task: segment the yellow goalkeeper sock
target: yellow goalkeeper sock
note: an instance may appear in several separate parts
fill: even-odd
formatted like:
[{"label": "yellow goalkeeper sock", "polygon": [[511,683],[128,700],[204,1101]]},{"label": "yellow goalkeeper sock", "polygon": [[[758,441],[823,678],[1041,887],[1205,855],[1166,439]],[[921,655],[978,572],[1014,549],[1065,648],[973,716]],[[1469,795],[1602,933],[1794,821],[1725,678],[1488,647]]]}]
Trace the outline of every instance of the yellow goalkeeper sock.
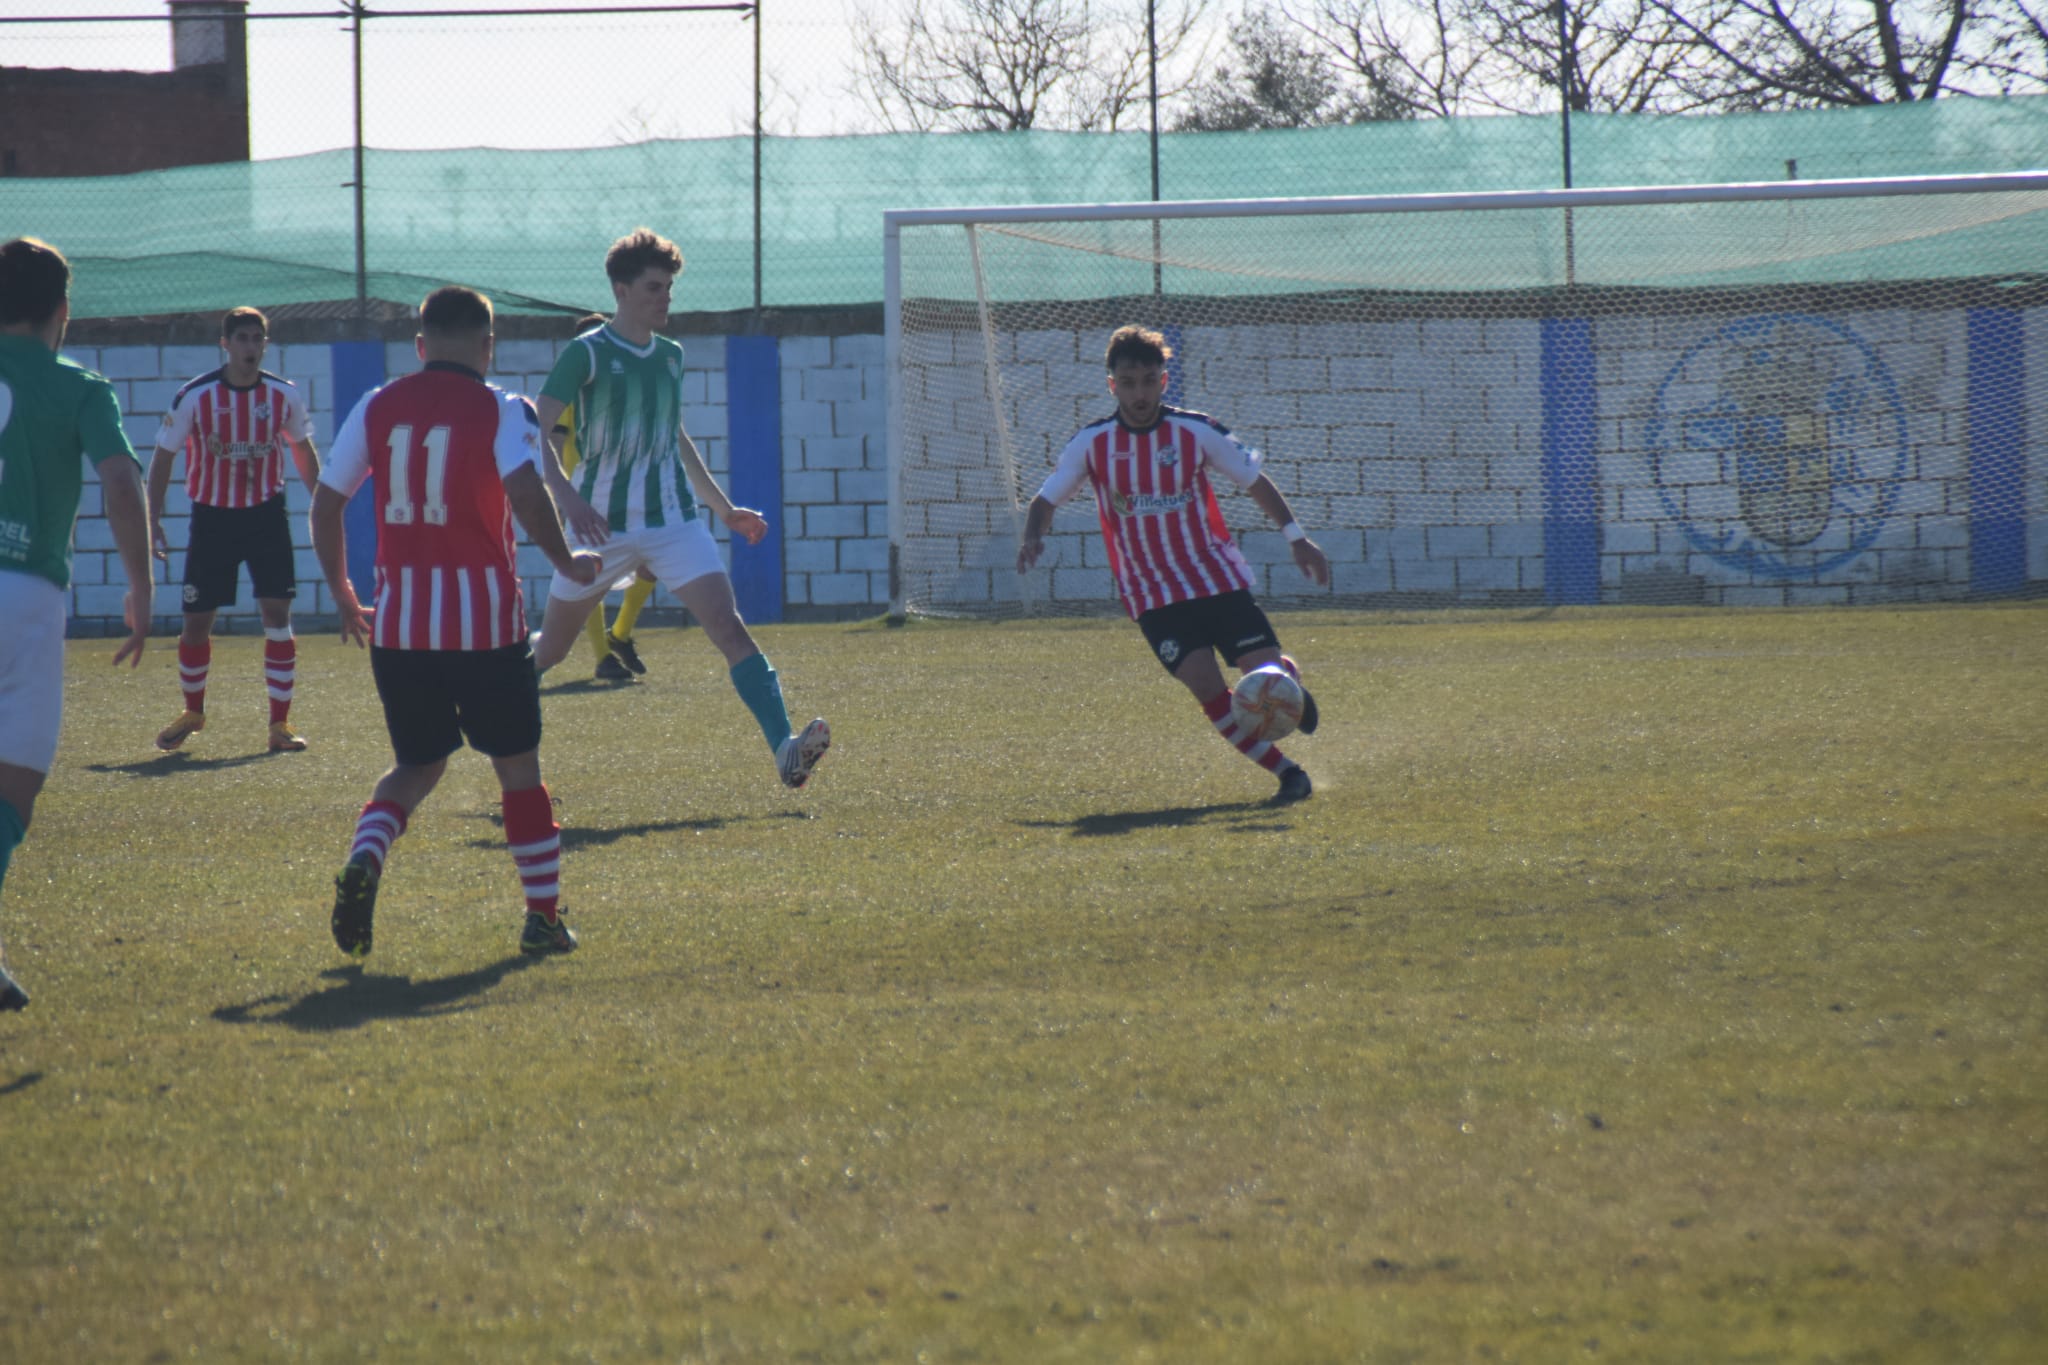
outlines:
[{"label": "yellow goalkeeper sock", "polygon": [[626,589],[611,630],[612,634],[621,640],[630,640],[639,614],[655,591],[657,584],[637,576],[633,583]]}]

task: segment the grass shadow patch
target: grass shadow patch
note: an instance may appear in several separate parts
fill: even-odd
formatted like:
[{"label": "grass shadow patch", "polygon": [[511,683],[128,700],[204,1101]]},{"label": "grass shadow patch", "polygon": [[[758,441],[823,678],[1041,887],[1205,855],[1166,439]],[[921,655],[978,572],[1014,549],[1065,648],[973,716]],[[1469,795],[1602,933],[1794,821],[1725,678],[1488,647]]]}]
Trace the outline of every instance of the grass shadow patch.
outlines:
[{"label": "grass shadow patch", "polygon": [[[712,832],[747,821],[716,817],[689,820],[654,821],[599,828],[564,825],[560,830],[561,847],[565,850],[604,847],[625,838],[675,832]],[[499,812],[476,812],[468,818],[485,821],[501,831],[504,822]],[[470,840],[469,847],[479,849],[497,849],[503,847],[502,835],[496,838]]]},{"label": "grass shadow patch", "polygon": [[1089,814],[1070,821],[1019,821],[1026,828],[1065,829],[1074,837],[1108,837],[1168,828],[1179,828],[1218,822],[1237,832],[1288,829],[1289,824],[1268,819],[1248,824],[1248,818],[1255,814],[1270,816],[1274,808],[1267,801],[1225,803],[1201,806],[1178,806],[1148,810]]},{"label": "grass shadow patch", "polygon": [[403,976],[370,974],[357,964],[326,970],[320,975],[335,984],[297,998],[274,994],[240,1005],[221,1006],[211,1013],[217,1021],[234,1024],[279,1024],[306,1032],[333,1032],[357,1028],[379,1020],[421,1018],[457,1012],[473,1007],[474,1000],[512,973],[531,967],[538,959],[517,954],[472,971],[419,981]]},{"label": "grass shadow patch", "polygon": [[160,754],[126,763],[111,764],[105,763],[83,765],[84,771],[148,778],[159,778],[193,772],[223,770],[265,761],[277,755],[267,750],[227,756],[202,758],[180,751]]},{"label": "grass shadow patch", "polygon": [[0,1097],[2,1097],[24,1091],[44,1079],[44,1073],[38,1070],[25,1073],[4,1084],[0,1084]]}]

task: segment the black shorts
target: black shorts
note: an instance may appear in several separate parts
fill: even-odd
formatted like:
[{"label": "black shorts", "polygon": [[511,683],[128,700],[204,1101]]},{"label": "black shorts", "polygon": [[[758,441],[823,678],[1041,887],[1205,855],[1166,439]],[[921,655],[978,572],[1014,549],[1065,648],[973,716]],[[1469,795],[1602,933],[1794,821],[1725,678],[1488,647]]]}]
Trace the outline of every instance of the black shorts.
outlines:
[{"label": "black shorts", "polygon": [[1262,649],[1279,647],[1278,639],[1266,615],[1248,590],[1240,590],[1174,603],[1142,613],[1136,621],[1158,660],[1172,674],[1191,653],[1206,649],[1216,650],[1233,668],[1245,654]]},{"label": "black shorts", "polygon": [[438,763],[467,743],[480,752],[494,758],[512,757],[538,748],[542,727],[538,678],[534,671],[530,641],[493,650],[413,650],[371,647],[371,666],[397,762],[413,767]]},{"label": "black shorts", "polygon": [[195,503],[191,510],[183,585],[183,611],[195,613],[210,612],[236,603],[239,569],[247,563],[254,596],[259,599],[291,599],[296,595],[294,552],[283,493],[261,504],[245,508],[225,508]]}]

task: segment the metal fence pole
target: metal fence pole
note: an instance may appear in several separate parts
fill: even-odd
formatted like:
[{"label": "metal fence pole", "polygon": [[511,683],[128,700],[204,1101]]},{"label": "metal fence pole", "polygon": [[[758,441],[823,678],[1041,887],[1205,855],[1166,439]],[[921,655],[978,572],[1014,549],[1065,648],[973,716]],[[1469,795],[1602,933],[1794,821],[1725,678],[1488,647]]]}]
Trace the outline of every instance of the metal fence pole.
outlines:
[{"label": "metal fence pole", "polygon": [[354,130],[353,145],[353,184],[355,252],[355,318],[357,339],[366,340],[371,336],[367,290],[366,211],[365,190],[365,140],[363,83],[363,28],[364,8],[361,0],[350,0],[350,13],[352,21]]}]

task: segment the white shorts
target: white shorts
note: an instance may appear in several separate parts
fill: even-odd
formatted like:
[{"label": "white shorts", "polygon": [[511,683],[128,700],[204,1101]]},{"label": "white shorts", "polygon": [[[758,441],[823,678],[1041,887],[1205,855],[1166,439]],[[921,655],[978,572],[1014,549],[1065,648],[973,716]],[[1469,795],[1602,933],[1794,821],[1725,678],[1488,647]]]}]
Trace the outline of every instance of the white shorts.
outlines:
[{"label": "white shorts", "polygon": [[0,637],[0,761],[47,774],[54,763],[62,709],[66,606],[66,594],[45,578],[21,572],[0,571],[0,620],[8,624]]},{"label": "white shorts", "polygon": [[550,582],[549,601],[579,602],[594,598],[628,582],[640,567],[646,566],[660,584],[673,593],[689,582],[708,575],[727,572],[718,544],[701,515],[679,525],[614,534],[601,545],[589,547],[603,556],[603,569],[590,585],[579,585],[557,573]]}]

